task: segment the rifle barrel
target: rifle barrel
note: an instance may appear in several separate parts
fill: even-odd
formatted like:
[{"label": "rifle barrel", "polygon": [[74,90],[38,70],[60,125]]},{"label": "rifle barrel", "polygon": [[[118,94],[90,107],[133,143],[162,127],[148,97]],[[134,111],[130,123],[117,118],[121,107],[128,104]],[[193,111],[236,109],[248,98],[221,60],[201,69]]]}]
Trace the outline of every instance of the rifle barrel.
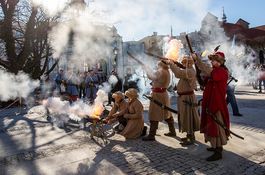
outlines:
[{"label": "rifle barrel", "polygon": [[[170,60],[168,58],[160,56],[154,54],[149,52],[143,51],[146,55],[152,56],[163,60]],[[175,64],[181,68],[185,69],[184,68],[184,67],[180,62],[172,60],[174,63]]]},{"label": "rifle barrel", "polygon": [[127,54],[132,58],[140,64],[143,65],[145,64],[143,63],[131,54],[127,51]]},{"label": "rifle barrel", "polygon": [[154,54],[149,52],[143,51],[146,55],[152,56],[163,60],[168,60],[168,58],[160,56]]}]

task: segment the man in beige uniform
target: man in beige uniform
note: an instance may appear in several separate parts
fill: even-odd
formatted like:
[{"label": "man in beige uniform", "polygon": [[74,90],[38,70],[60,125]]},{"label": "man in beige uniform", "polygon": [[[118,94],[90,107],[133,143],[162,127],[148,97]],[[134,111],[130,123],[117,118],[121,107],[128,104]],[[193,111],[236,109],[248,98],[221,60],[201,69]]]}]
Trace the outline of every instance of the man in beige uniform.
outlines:
[{"label": "man in beige uniform", "polygon": [[146,130],[146,128],[144,126],[143,110],[143,106],[141,102],[137,99],[139,96],[136,89],[132,88],[129,88],[125,93],[125,94],[128,98],[129,101],[127,105],[127,110],[125,114],[124,113],[124,118],[128,119],[128,122],[126,126],[122,132],[120,134],[129,139],[135,139],[141,136],[144,129]]},{"label": "man in beige uniform", "polygon": [[172,60],[168,60],[167,63],[169,63],[170,67],[176,78],[179,78],[179,81],[177,85],[177,91],[178,95],[177,99],[178,113],[178,120],[179,132],[185,132],[187,133],[187,137],[182,139],[183,142],[180,143],[183,145],[188,145],[193,144],[195,139],[194,132],[200,130],[200,120],[198,111],[198,107],[193,104],[197,104],[197,100],[195,94],[194,95],[194,90],[197,86],[196,81],[196,74],[195,70],[192,66],[194,63],[193,59],[188,56],[184,56],[181,62],[185,69],[182,69],[176,66]]},{"label": "man in beige uniform", "polygon": [[[167,63],[163,61],[159,61],[158,60],[157,65],[158,71],[154,72],[147,67],[146,66],[142,66],[146,71],[148,78],[153,81],[152,82],[151,92],[150,96],[154,99],[167,106],[170,107],[170,101],[169,96],[166,90],[167,90],[168,87],[170,82],[170,74],[168,70],[169,66],[165,64]],[[170,111],[166,110],[163,108],[154,103],[154,102],[150,101],[149,111],[148,116],[149,121],[150,119],[150,128],[149,135],[141,140],[145,141],[154,141],[155,139],[156,131],[158,128],[158,122],[160,122],[164,120],[168,123],[169,129],[169,133],[164,134],[167,136],[176,136],[174,121],[174,120]]]},{"label": "man in beige uniform", "polygon": [[[105,117],[107,118],[103,120],[103,122],[109,124],[109,125],[119,120],[119,124],[114,127],[114,129],[118,132],[122,131],[123,129],[127,124],[127,119],[125,119],[123,115],[118,115],[123,113],[122,111],[126,110],[127,103],[124,99],[125,97],[123,93],[119,91],[116,91],[112,96],[115,100],[114,106],[113,107],[108,115],[108,117]],[[120,110],[121,111],[117,113],[118,110]]]}]

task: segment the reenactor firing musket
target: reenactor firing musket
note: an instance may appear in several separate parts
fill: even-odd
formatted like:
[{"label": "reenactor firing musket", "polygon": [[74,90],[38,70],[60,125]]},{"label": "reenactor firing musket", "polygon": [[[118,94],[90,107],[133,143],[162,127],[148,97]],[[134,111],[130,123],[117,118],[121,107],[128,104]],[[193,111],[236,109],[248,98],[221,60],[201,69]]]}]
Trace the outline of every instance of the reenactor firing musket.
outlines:
[{"label": "reenactor firing musket", "polygon": [[[236,134],[227,128],[223,123],[218,120],[216,116],[214,116],[212,112],[208,109],[206,107],[206,113],[215,120],[216,123],[226,131],[231,134],[239,138],[244,140],[244,138]],[[190,44],[189,39],[187,34],[186,37],[187,43],[190,49],[190,52],[193,53],[193,51]],[[214,50],[215,52],[219,49],[220,45],[218,45]],[[231,78],[233,80],[234,78],[235,77]],[[196,64],[195,65],[197,68]],[[197,69],[196,70],[197,72]]]},{"label": "reenactor firing musket", "polygon": [[[168,60],[168,58],[160,56],[154,54],[149,52],[143,51],[146,55],[152,56],[163,60]],[[175,64],[179,67],[185,69],[183,65],[179,62],[171,60],[175,63],[173,64]]]}]

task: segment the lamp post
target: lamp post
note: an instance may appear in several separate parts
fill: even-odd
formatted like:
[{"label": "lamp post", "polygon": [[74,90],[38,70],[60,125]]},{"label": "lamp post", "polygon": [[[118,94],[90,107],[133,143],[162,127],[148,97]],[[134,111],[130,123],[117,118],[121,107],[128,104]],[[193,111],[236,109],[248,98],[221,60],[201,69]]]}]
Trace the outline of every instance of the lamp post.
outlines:
[{"label": "lamp post", "polygon": [[118,49],[115,47],[113,50],[114,55],[113,64],[113,68],[116,73],[117,58],[118,54]]}]

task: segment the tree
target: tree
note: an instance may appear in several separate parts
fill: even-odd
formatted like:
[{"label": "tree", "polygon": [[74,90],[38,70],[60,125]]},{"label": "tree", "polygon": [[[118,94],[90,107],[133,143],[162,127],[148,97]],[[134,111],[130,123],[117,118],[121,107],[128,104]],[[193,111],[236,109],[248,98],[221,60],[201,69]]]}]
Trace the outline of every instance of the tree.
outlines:
[{"label": "tree", "polygon": [[36,79],[40,79],[43,74],[47,75],[54,69],[58,62],[58,59],[49,70],[47,69],[49,60],[52,54],[48,36],[48,32],[51,28],[51,24],[59,20],[59,16],[52,17],[48,17],[40,6],[38,7],[33,6],[26,0],[0,0],[1,7],[0,10],[0,40],[4,47],[4,53],[0,58],[0,65],[7,69],[10,72],[17,74],[21,70],[27,73],[31,74],[32,78]]}]

